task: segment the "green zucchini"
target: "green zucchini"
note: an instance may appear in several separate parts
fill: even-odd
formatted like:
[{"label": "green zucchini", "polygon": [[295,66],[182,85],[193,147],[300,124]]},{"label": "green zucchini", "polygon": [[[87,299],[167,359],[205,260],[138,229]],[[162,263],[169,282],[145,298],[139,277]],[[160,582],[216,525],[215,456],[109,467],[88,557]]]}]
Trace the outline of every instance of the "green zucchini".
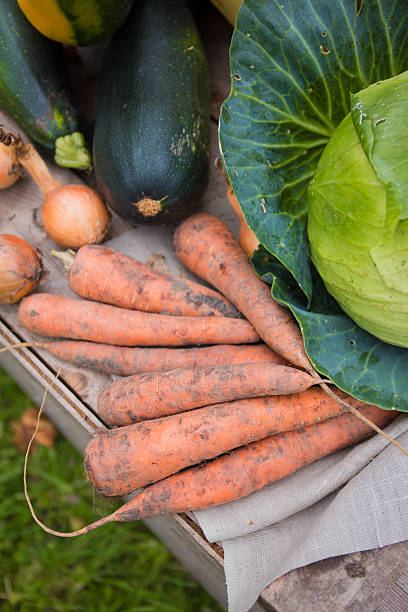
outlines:
[{"label": "green zucchini", "polygon": [[186,0],[137,0],[125,24],[114,36],[106,51],[102,70],[93,145],[94,166],[98,189],[110,206],[121,216],[136,224],[142,221],[173,223],[185,216],[198,204],[207,184],[209,164],[209,77],[207,59],[197,29]]},{"label": "green zucchini", "polygon": [[[1,0],[0,7],[0,105],[19,125],[33,142],[40,147],[42,153],[56,156],[57,164],[84,169],[90,167],[90,155],[85,147],[83,136],[79,133],[83,125],[79,114],[74,105],[62,46],[42,36],[27,20],[15,0]],[[63,149],[57,152],[55,142],[59,138]]]}]

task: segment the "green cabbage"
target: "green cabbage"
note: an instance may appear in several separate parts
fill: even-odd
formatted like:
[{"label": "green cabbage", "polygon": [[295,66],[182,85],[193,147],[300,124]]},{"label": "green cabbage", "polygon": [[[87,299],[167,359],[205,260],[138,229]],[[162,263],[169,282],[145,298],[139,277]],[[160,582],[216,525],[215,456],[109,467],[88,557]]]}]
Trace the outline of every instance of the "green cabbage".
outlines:
[{"label": "green cabbage", "polygon": [[324,150],[308,192],[308,233],[311,249],[311,257],[328,291],[348,315],[361,327],[385,342],[408,348],[408,71],[394,77],[374,84],[351,96],[351,111],[338,126]]}]

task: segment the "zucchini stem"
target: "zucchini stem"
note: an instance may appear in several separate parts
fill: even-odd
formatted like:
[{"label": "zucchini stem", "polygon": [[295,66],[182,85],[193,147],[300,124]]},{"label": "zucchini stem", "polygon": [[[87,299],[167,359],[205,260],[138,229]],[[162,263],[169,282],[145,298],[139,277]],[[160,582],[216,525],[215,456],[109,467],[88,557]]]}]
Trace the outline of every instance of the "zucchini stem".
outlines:
[{"label": "zucchini stem", "polygon": [[91,155],[88,149],[86,148],[84,136],[79,131],[60,137],[55,140],[55,154],[54,161],[62,167],[91,171],[92,167],[92,162]]},{"label": "zucchini stem", "polygon": [[152,217],[159,213],[162,209],[161,204],[162,200],[157,200],[150,198],[145,197],[140,200],[134,204],[133,204],[144,217]]}]

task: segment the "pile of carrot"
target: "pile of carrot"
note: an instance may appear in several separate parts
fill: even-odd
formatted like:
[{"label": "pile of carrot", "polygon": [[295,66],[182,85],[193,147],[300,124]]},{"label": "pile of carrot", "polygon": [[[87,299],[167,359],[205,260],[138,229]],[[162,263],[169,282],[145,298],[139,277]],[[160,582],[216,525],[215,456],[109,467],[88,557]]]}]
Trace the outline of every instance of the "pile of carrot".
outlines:
[{"label": "pile of carrot", "polygon": [[38,293],[24,299],[19,308],[19,323],[38,335],[59,338],[48,342],[37,342],[55,355],[80,367],[88,367],[121,376],[103,390],[98,403],[98,415],[112,428],[97,433],[85,449],[84,470],[98,493],[108,496],[124,495],[145,486],[144,491],[111,515],[77,531],[63,534],[41,526],[51,533],[68,537],[86,532],[108,522],[150,517],[177,511],[195,510],[237,499],[279,479],[328,454],[355,443],[373,433],[371,427],[346,410],[345,403],[382,428],[397,415],[360,402],[338,391],[330,398],[308,358],[299,328],[289,311],[272,300],[268,286],[256,277],[244,252],[224,224],[209,214],[199,213],[185,220],[174,233],[174,249],[180,260],[193,274],[212,285],[214,289],[181,278],[158,274],[139,262],[103,246],[83,246],[70,262],[69,282],[79,298],[75,299]]}]

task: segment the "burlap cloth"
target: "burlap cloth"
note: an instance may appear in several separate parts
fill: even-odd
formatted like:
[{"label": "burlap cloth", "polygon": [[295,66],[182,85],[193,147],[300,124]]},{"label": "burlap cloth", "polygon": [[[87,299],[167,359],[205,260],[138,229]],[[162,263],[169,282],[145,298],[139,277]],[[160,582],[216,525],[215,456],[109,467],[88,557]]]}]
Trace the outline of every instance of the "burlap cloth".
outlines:
[{"label": "burlap cloth", "polygon": [[[221,542],[224,549],[229,612],[246,612],[255,602],[261,591],[277,578],[290,570],[333,556],[381,547],[408,539],[408,457],[378,434],[353,448],[340,451],[300,470],[296,473],[243,499],[194,513],[209,542]],[[408,450],[408,418],[402,414],[385,430]]]}]

